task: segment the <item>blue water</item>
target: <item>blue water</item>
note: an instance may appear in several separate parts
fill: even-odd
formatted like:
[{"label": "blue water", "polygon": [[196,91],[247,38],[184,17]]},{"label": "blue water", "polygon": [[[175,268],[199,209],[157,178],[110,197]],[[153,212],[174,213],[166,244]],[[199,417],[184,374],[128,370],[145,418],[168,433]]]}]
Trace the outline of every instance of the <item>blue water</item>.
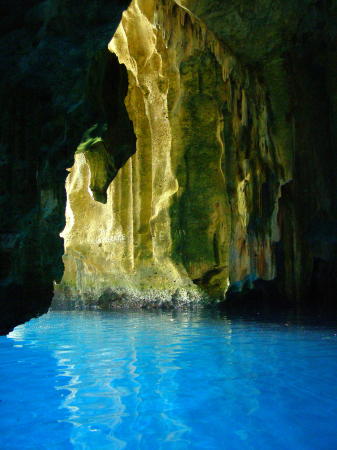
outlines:
[{"label": "blue water", "polygon": [[202,313],[144,313],[52,312],[17,328],[6,337],[0,337],[0,449],[7,449],[201,449],[337,449],[337,327],[248,321],[240,319],[231,320]]}]

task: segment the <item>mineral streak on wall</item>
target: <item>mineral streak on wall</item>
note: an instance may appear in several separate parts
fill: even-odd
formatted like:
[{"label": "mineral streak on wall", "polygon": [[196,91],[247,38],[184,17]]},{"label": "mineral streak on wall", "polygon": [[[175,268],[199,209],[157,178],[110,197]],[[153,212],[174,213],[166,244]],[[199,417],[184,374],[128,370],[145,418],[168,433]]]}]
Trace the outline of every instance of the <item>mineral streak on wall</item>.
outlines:
[{"label": "mineral streak on wall", "polygon": [[[270,105],[265,86],[254,69],[245,67],[205,24],[187,9],[171,1],[157,0],[133,0],[109,45],[109,51],[118,58],[119,77],[104,77],[112,86],[102,95],[124,95],[120,98],[102,98],[106,105],[121,102],[114,115],[102,125],[93,124],[78,148],[66,184],[67,193],[66,226],[63,232],[65,247],[63,280],[56,288],[55,300],[101,306],[179,303],[187,303],[206,295],[212,298],[223,298],[229,287],[234,290],[250,287],[255,279],[272,280],[276,275],[274,245],[280,238],[277,220],[281,187],[291,179],[293,167],[288,148],[281,151],[272,135],[270,120]],[[131,132],[123,133],[131,119],[136,140],[130,141]],[[119,87],[127,73],[127,88],[123,94]]]}]

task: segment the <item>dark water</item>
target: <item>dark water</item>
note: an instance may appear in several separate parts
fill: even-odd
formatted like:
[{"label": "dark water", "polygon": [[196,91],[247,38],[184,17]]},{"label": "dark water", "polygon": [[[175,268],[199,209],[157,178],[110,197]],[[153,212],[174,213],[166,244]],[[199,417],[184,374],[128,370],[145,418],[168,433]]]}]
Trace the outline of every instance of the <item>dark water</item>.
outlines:
[{"label": "dark water", "polygon": [[52,312],[15,329],[8,337],[0,337],[0,449],[9,449],[275,449],[337,449],[337,328],[333,326],[295,325],[288,323],[267,323],[215,317],[199,313],[162,314],[148,313],[66,313]]}]

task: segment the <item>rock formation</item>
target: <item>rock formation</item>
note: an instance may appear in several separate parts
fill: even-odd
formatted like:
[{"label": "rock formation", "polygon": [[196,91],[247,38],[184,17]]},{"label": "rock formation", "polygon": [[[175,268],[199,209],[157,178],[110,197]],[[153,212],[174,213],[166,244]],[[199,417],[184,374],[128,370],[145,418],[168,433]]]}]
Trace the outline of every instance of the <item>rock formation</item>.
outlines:
[{"label": "rock formation", "polygon": [[[116,32],[117,20],[125,4],[109,6],[103,0],[87,9],[83,6],[72,15],[72,1],[49,2],[48,14],[40,3],[24,14],[22,29],[14,22],[2,39],[26,39],[21,53],[16,43],[13,61],[19,68],[20,76],[4,75],[4,118],[1,123],[4,137],[4,209],[10,211],[3,225],[3,305],[11,312],[12,291],[6,288],[13,285],[26,292],[17,310],[37,308],[32,299],[42,289],[40,305],[48,306],[51,281],[60,279],[60,241],[57,236],[62,228],[64,172],[68,166],[66,226],[62,234],[65,242],[64,276],[56,288],[57,303],[104,307],[184,304],[200,299],[251,302],[253,291],[271,303],[283,298],[296,305],[319,301],[323,309],[333,303],[336,286],[337,223],[336,182],[332,169],[336,167],[336,7],[332,1],[296,0],[213,1],[187,0],[134,0],[125,12]],[[51,48],[63,64],[63,70],[50,60]],[[33,113],[26,116],[33,98],[35,106]],[[18,175],[22,180],[20,193],[16,190]],[[88,28],[96,39],[88,39]]]},{"label": "rock formation", "polygon": [[85,130],[100,116],[100,105],[90,94],[89,72],[99,54],[106,51],[106,46],[118,25],[122,12],[128,5],[128,1],[98,0],[85,7],[76,0],[15,0],[9,1],[0,1],[0,33],[1,55],[0,92],[1,109],[0,114],[0,187],[1,212],[0,221],[0,333],[48,309],[53,293],[53,281],[61,279],[63,271],[62,257],[63,251],[63,240],[58,236],[64,227],[66,198],[64,186],[67,173],[65,169],[72,165],[74,152]]},{"label": "rock formation", "polygon": [[[84,152],[78,151],[72,171],[68,178],[68,221],[64,233],[66,249],[64,277],[58,295],[95,303],[102,297],[105,305],[132,304],[131,300],[164,302],[176,293],[194,293],[192,280],[203,297],[224,298],[226,294],[252,289],[256,280],[272,280],[279,276],[280,291],[300,300],[305,289],[312,289],[312,281],[303,282],[302,277],[312,277],[314,264],[320,264],[318,255],[305,253],[296,267],[284,247],[307,244],[296,232],[298,217],[287,211],[286,199],[295,181],[297,168],[296,117],[289,87],[291,75],[285,68],[289,43],[284,41],[282,24],[265,2],[257,3],[254,10],[240,12],[236,1],[230,9],[240,24],[240,35],[231,12],[219,9],[217,21],[213,19],[214,7],[200,2],[133,1],[108,47],[128,73],[128,88],[125,105],[137,139],[135,151],[129,150],[130,157],[119,172],[109,170],[111,163],[102,155],[100,164],[91,162],[99,150],[86,145]],[[106,138],[100,139],[101,155],[109,154],[112,159],[118,151],[120,130],[107,126]],[[299,5],[291,5],[279,4],[278,14],[289,15],[288,33],[293,35],[304,13]],[[94,179],[101,176],[102,198],[108,186],[107,202],[102,205],[95,200]],[[283,231],[291,222],[291,243]],[[320,210],[317,204],[314,215],[327,214]],[[249,27],[255,34],[248,41]],[[332,192],[325,192],[325,198],[332,198]],[[300,203],[295,215],[303,212]]]}]

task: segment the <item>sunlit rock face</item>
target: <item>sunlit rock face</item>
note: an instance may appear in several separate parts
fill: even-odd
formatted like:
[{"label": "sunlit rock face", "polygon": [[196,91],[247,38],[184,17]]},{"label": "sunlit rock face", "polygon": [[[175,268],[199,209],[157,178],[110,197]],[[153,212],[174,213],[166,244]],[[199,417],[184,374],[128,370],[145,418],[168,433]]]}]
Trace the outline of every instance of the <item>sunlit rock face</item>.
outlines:
[{"label": "sunlit rock face", "polygon": [[[173,2],[150,2],[132,1],[109,45],[110,52],[118,57],[121,72],[127,71],[128,88],[125,100],[125,107],[136,137],[135,148],[122,153],[130,158],[117,171],[112,169],[121,144],[118,126],[112,130],[108,122],[104,134],[81,144],[75,156],[75,161],[67,180],[67,224],[63,234],[65,241],[65,273],[61,284],[56,289],[56,301],[76,300],[87,305],[114,306],[178,303],[183,305],[200,297],[223,299],[229,287],[233,291],[252,287],[255,279],[272,280],[276,275],[274,245],[279,239],[278,212],[281,187],[291,179],[293,169],[290,149],[286,148],[281,152],[272,137],[270,105],[265,84],[259,79],[258,72],[242,64],[228,47],[200,20],[188,10]],[[117,116],[125,115],[121,106]]]}]

